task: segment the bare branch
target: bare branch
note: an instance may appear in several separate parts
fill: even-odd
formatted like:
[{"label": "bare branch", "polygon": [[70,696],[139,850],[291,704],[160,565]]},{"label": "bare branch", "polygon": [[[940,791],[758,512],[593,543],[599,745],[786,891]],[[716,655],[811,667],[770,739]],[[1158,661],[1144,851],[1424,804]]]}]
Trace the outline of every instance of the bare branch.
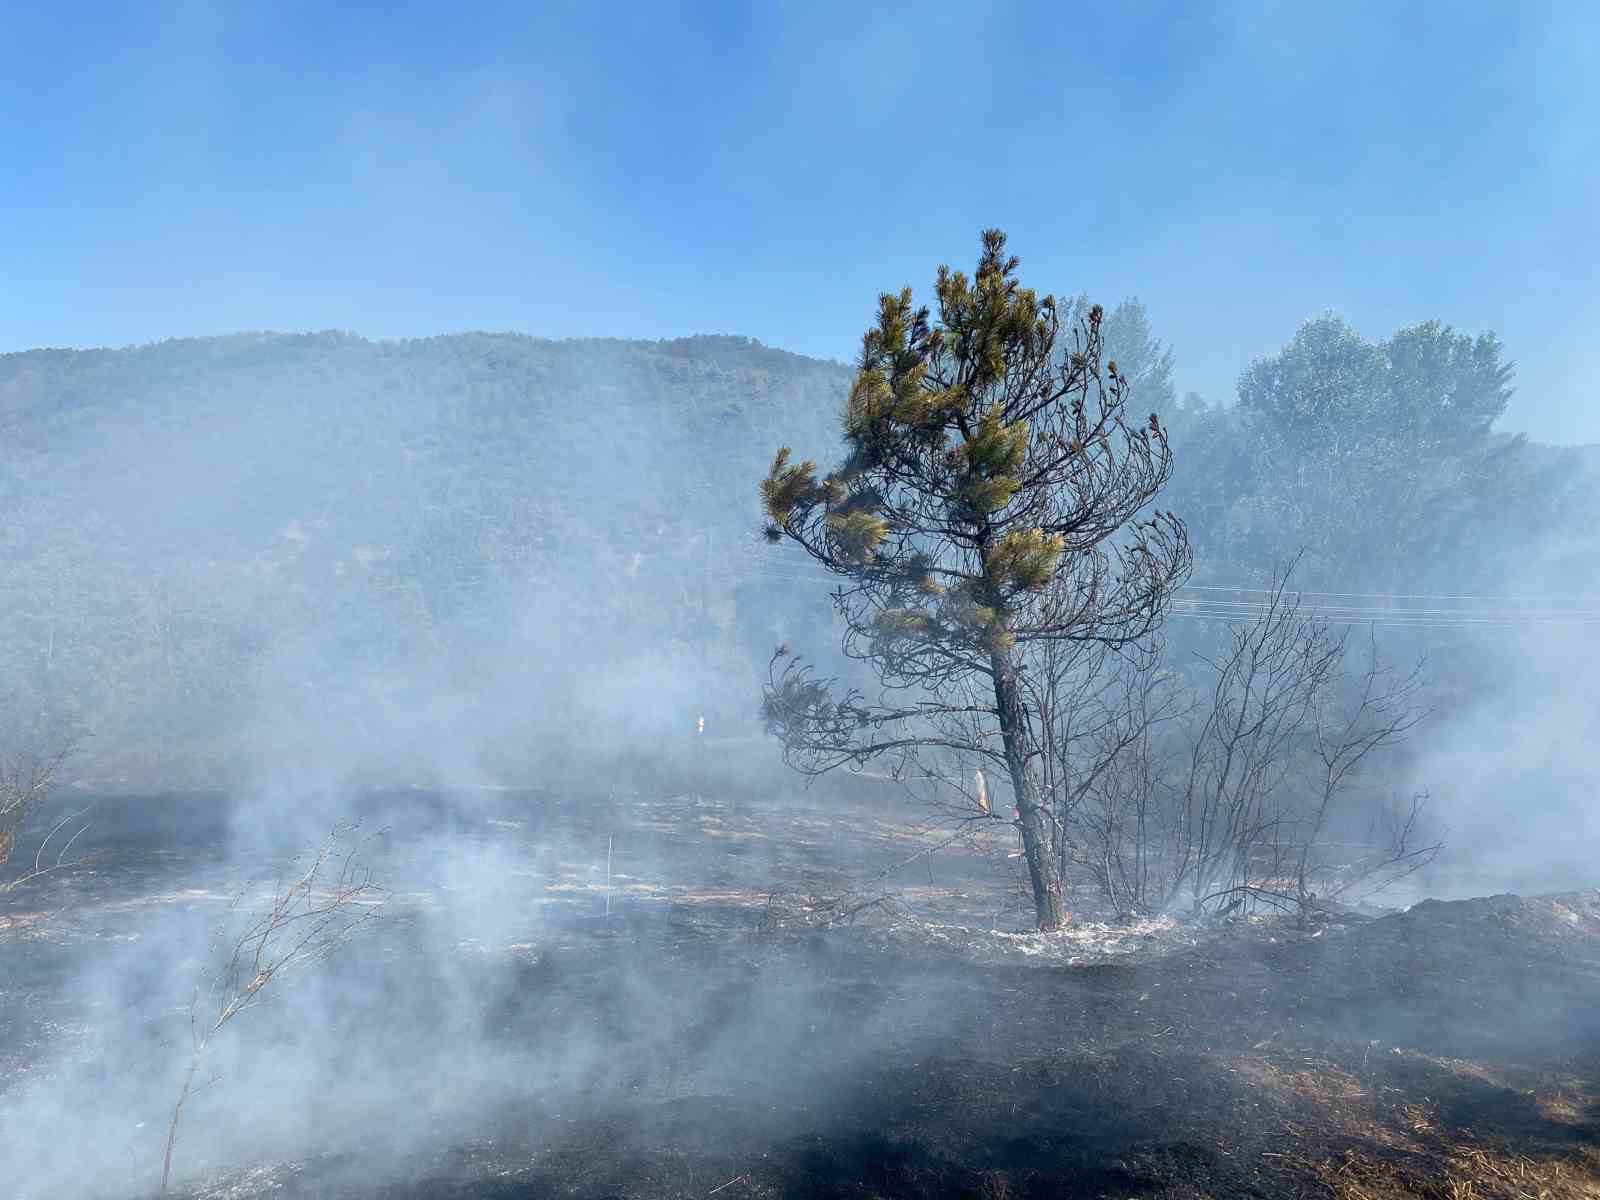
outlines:
[{"label": "bare branch", "polygon": [[[60,770],[78,742],[74,736],[60,738],[58,747],[47,755],[19,754],[0,761],[0,869],[9,862],[29,813],[46,800],[53,787]],[[61,817],[47,832],[37,848],[30,867],[9,880],[0,880],[0,895],[6,894],[46,876],[80,865],[84,860],[68,860],[73,845],[88,827],[88,823],[80,824],[53,855],[51,849],[58,836],[83,819],[86,809]]]},{"label": "bare branch", "polygon": [[[340,843],[355,830],[355,826],[338,826],[312,853],[303,870],[289,879],[275,878],[270,893],[237,929],[224,922],[213,935],[213,965],[195,987],[190,1006],[191,1055],[169,1124],[159,1195],[167,1193],[183,1110],[197,1090],[193,1083],[215,1038],[239,1014],[268,1000],[270,985],[331,957],[376,916],[389,897],[367,869],[357,864],[356,855],[369,839],[363,838],[346,850]],[[237,913],[248,896],[242,890],[229,911]],[[223,945],[228,950],[216,961]]]}]

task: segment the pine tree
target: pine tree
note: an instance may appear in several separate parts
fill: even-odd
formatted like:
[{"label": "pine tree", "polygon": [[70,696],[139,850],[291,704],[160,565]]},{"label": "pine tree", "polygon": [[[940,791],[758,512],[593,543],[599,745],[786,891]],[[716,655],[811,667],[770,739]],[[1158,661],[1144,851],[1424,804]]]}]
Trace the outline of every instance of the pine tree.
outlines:
[{"label": "pine tree", "polygon": [[1059,643],[1127,644],[1150,636],[1191,563],[1185,526],[1171,512],[1147,511],[1170,475],[1171,454],[1156,415],[1133,428],[1123,421],[1129,386],[1113,360],[1102,363],[1102,310],[1096,305],[1070,327],[1070,345],[1056,300],[1020,286],[1001,231],[989,230],[974,278],[941,266],[936,283],[938,318],[913,305],[910,288],[880,297],[877,322],[864,336],[857,375],[843,409],[844,459],[828,474],[780,449],[761,488],[772,542],[793,541],[842,580],[833,597],[846,626],[844,652],[874,667],[885,689],[878,703],[821,677],[782,648],[774,658],[763,713],[792,765],[813,774],[883,756],[954,752],[989,762],[1009,778],[1040,929],[1063,923],[1062,880],[1050,848],[1050,813],[1039,780],[1041,713],[1029,710],[1020,678],[1033,656]]}]

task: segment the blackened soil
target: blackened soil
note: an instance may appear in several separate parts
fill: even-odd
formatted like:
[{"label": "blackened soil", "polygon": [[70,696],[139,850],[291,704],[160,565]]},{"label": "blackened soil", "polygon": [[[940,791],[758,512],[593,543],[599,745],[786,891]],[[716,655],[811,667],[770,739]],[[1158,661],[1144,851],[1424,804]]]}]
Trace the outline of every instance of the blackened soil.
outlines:
[{"label": "blackened soil", "polygon": [[[1322,930],[1249,928],[1160,955],[1087,962],[968,962],[946,952],[887,951],[862,928],[761,934],[765,898],[774,888],[843,889],[906,857],[918,842],[879,810],[815,802],[808,808],[629,798],[572,806],[505,797],[469,811],[412,800],[386,861],[398,896],[382,928],[348,950],[330,978],[364,980],[360,999],[328,1005],[329,1021],[346,1023],[352,1065],[383,1034],[375,1003],[409,1015],[383,1053],[403,1057],[421,1026],[529,1079],[527,1087],[458,1088],[467,1126],[385,1137],[368,1123],[318,1146],[257,1145],[253,1161],[204,1165],[183,1180],[188,1196],[447,1198],[762,1197],[1572,1197],[1600,1195],[1600,949],[1584,899],[1474,901]],[[233,869],[224,824],[166,820],[160,841],[117,836],[95,869],[3,903],[0,1057],[18,1081],[49,1070],[53,1036],[86,1018],[71,999],[75,965],[160,911],[207,905]],[[944,918],[1005,910],[1011,884],[975,852],[938,859],[921,881]],[[494,874],[493,902],[515,917],[482,925],[460,869],[464,845]],[[412,1094],[395,1093],[391,1132],[445,1080],[421,1076]],[[187,1145],[200,1145],[221,1111],[197,1106]],[[605,916],[605,837],[614,839],[611,912]],[[507,850],[529,866],[525,875],[506,875]]]}]

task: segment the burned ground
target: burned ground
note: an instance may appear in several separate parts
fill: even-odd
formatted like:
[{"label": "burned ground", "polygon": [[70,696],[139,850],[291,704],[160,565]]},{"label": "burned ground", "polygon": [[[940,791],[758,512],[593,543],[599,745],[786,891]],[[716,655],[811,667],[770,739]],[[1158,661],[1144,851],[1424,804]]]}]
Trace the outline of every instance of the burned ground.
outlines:
[{"label": "burned ground", "polygon": [[[813,799],[779,806],[629,796],[583,805],[503,795],[449,806],[421,795],[372,803],[392,825],[379,863],[396,892],[384,922],[328,969],[315,1012],[331,1030],[322,1080],[358,1077],[375,1062],[415,1064],[370,1090],[289,1095],[261,1061],[295,1051],[293,1008],[240,1029],[228,1078],[193,1112],[182,1150],[193,1196],[483,1197],[896,1196],[1599,1196],[1600,1180],[1600,896],[1496,897],[1305,929],[1263,922],[1207,931],[1161,921],[1127,929],[1086,919],[1059,935],[1028,934],[1004,875],[1004,839],[915,861],[873,889],[866,882],[933,840],[882,808]],[[133,945],[153,916],[189,912],[202,928],[241,871],[218,800],[100,802],[97,863],[7,900],[0,914],[0,1053],[8,1114],[68,1056],[110,1052],[94,1039],[104,1011],[74,984],[82,963]],[[171,1027],[184,982],[151,976],[123,993],[151,997],[140,1028]],[[874,899],[846,923],[770,920],[776,903],[791,915],[848,891]],[[82,1194],[139,1195],[149,1180],[149,1136],[129,1149],[126,1187],[86,1183]],[[158,1081],[171,1072],[174,1038],[151,1036],[133,1063]],[[615,838],[611,915],[605,916],[606,837]],[[267,1102],[297,1118],[259,1118]]]}]

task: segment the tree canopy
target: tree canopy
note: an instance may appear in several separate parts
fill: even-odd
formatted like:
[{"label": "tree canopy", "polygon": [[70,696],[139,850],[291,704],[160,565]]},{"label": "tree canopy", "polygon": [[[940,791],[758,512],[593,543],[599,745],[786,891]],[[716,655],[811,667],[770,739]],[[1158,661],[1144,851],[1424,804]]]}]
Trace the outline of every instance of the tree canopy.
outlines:
[{"label": "tree canopy", "polygon": [[1384,342],[1371,343],[1331,313],[1306,323],[1277,355],[1256,360],[1240,377],[1239,408],[1247,419],[1299,450],[1397,437],[1413,444],[1451,444],[1486,435],[1511,398],[1512,364],[1501,362],[1502,346],[1491,332],[1468,337],[1435,320],[1400,330]]},{"label": "tree canopy", "polygon": [[[1276,556],[1304,549],[1302,580],[1311,587],[1350,588],[1482,587],[1495,575],[1488,558],[1514,552],[1539,514],[1529,508],[1522,440],[1492,433],[1512,394],[1512,368],[1494,334],[1462,335],[1436,320],[1405,328],[1378,342],[1367,339],[1330,313],[1305,323],[1278,353],[1258,359],[1240,376],[1237,407],[1192,414],[1175,409],[1184,462],[1174,489],[1191,521],[1198,551],[1211,567],[1233,577],[1263,573]],[[1471,557],[1458,552],[1467,531],[1480,550]]]}]

